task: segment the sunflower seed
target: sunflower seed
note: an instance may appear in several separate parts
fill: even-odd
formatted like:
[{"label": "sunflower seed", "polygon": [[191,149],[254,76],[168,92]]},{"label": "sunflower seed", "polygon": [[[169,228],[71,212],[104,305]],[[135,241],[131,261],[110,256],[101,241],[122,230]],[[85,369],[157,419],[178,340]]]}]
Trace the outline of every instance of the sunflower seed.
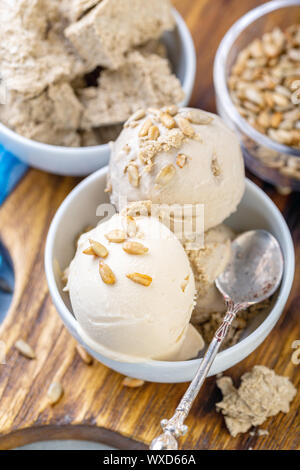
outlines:
[{"label": "sunflower seed", "polygon": [[90,365],[93,363],[93,357],[84,349],[82,345],[78,344],[76,346],[76,350],[78,354],[82,360],[85,364]]},{"label": "sunflower seed", "polygon": [[266,111],[262,111],[259,116],[257,121],[259,125],[265,128],[268,128],[270,125],[270,116],[268,112]]},{"label": "sunflower seed", "polygon": [[108,265],[101,261],[99,264],[99,272],[103,282],[109,285],[115,284],[116,280],[115,276],[111,269]]},{"label": "sunflower seed", "polygon": [[263,45],[264,52],[268,58],[272,58],[276,57],[280,54],[281,50],[281,48],[277,45],[273,43],[265,41],[264,40]]},{"label": "sunflower seed", "polygon": [[103,258],[106,258],[108,255],[108,251],[106,247],[99,242],[91,239],[89,239],[89,240],[92,250],[96,256]]},{"label": "sunflower seed", "polygon": [[137,121],[145,117],[145,113],[146,114],[144,109],[140,109],[136,111],[130,118],[130,120],[135,121]]},{"label": "sunflower seed", "polygon": [[111,193],[112,191],[112,187],[111,183],[108,183],[105,189],[104,190],[105,193]]},{"label": "sunflower seed", "polygon": [[176,158],[176,163],[178,167],[183,168],[186,163],[187,159],[187,156],[183,154],[178,154]]},{"label": "sunflower seed", "polygon": [[300,170],[300,159],[297,157],[290,157],[287,162],[287,166],[294,169],[299,170]]},{"label": "sunflower seed", "polygon": [[149,118],[147,118],[142,125],[139,132],[139,137],[145,137],[148,133],[149,130],[153,124],[151,119]]},{"label": "sunflower seed", "polygon": [[278,112],[276,112],[272,115],[271,120],[271,127],[276,128],[278,128],[280,124],[282,121],[283,117],[282,113]]},{"label": "sunflower seed", "polygon": [[261,40],[257,38],[250,44],[249,49],[250,52],[252,56],[257,58],[262,57],[264,56],[264,52]]},{"label": "sunflower seed", "polygon": [[168,165],[167,165],[160,170],[155,179],[155,181],[157,184],[164,185],[168,184],[173,178],[175,175],[176,171],[175,167],[171,164],[170,164]]},{"label": "sunflower seed", "polygon": [[83,254],[95,256],[96,254],[91,246],[89,247],[84,250],[83,249]]},{"label": "sunflower seed", "polygon": [[185,111],[179,114],[185,118],[192,123],[200,125],[205,125],[210,123],[213,121],[213,117],[209,116],[208,114],[203,112],[199,110],[188,110],[190,111]]},{"label": "sunflower seed", "polygon": [[55,381],[50,384],[47,394],[48,399],[50,404],[53,405],[57,403],[61,398],[63,394],[63,388],[60,382]]},{"label": "sunflower seed", "polygon": [[292,122],[287,120],[283,120],[279,125],[279,128],[287,131],[291,131],[293,128],[293,124]]},{"label": "sunflower seed", "polygon": [[189,277],[191,276],[187,275],[184,279],[184,280],[181,285],[181,288],[182,292],[185,292],[187,286],[189,282]]},{"label": "sunflower seed", "polygon": [[174,105],[169,105],[171,106],[167,106],[163,108],[163,111],[167,113],[172,116],[175,116],[178,112],[178,106]]},{"label": "sunflower seed", "polygon": [[129,377],[125,377],[122,382],[122,385],[131,388],[137,388],[143,386],[145,382],[142,380]]},{"label": "sunflower seed", "polygon": [[134,282],[140,284],[144,286],[150,286],[152,279],[150,276],[144,274],[136,273],[131,273],[126,275],[127,277],[128,278]]},{"label": "sunflower seed", "polygon": [[279,93],[275,92],[274,94],[273,92],[273,98],[275,105],[279,106],[280,107],[285,108],[289,106],[290,104],[290,99],[283,95]]},{"label": "sunflower seed", "polygon": [[300,61],[300,50],[298,49],[290,49],[288,52],[289,57],[293,60],[293,61],[298,62]]},{"label": "sunflower seed", "polygon": [[149,129],[147,137],[151,140],[157,140],[160,134],[159,129],[157,126],[153,126],[153,124]]},{"label": "sunflower seed", "polygon": [[132,186],[137,187],[139,186],[139,174],[138,170],[136,166],[132,164],[129,164],[127,168],[128,177],[129,181]]},{"label": "sunflower seed", "polygon": [[132,241],[128,241],[123,244],[123,249],[126,253],[136,255],[141,255],[146,253],[150,250],[148,248],[141,243]]},{"label": "sunflower seed", "polygon": [[159,118],[160,110],[157,108],[156,108],[151,107],[147,109],[147,111],[149,114],[153,114],[155,118]]},{"label": "sunflower seed", "polygon": [[193,127],[187,119],[179,115],[177,118],[177,122],[178,126],[185,136],[189,137],[193,137],[195,133],[195,131]]},{"label": "sunflower seed", "polygon": [[161,112],[160,115],[160,120],[161,122],[166,128],[171,129],[175,127],[176,125],[176,123],[173,117],[169,114],[165,112]]},{"label": "sunflower seed", "polygon": [[292,168],[288,167],[284,167],[279,170],[281,174],[288,177],[293,178],[300,180],[300,170],[298,171]]},{"label": "sunflower seed", "polygon": [[135,219],[131,216],[126,216],[126,223],[125,223],[127,235],[130,237],[135,237],[137,231],[137,227]]},{"label": "sunflower seed", "polygon": [[211,163],[211,170],[214,177],[217,177],[221,175],[221,169],[216,155],[213,155]]},{"label": "sunflower seed", "polygon": [[289,145],[291,144],[293,139],[292,136],[291,132],[281,129],[278,130],[270,129],[269,128],[268,133],[269,137],[274,140],[278,142],[284,144]]},{"label": "sunflower seed", "polygon": [[262,94],[256,89],[252,87],[248,87],[244,92],[246,99],[256,104],[260,107],[263,107],[264,105],[264,98]]},{"label": "sunflower seed", "polygon": [[35,359],[36,357],[35,353],[29,344],[24,341],[25,340],[20,339],[15,342],[15,348],[25,357],[29,359]]},{"label": "sunflower seed", "polygon": [[105,235],[105,236],[110,242],[115,243],[120,243],[124,242],[127,237],[125,232],[124,231],[119,229],[115,229],[106,234]]}]

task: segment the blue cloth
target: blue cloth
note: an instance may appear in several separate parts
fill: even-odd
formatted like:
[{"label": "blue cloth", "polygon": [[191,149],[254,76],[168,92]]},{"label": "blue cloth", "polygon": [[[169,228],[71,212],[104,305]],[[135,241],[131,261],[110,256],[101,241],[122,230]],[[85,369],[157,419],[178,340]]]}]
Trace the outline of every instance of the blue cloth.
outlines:
[{"label": "blue cloth", "polygon": [[[12,154],[6,151],[4,147],[0,144],[0,206],[27,170],[27,166],[19,160]],[[7,312],[12,299],[14,280],[14,276],[12,266],[9,260],[9,258],[3,246],[0,243],[0,323],[2,322]]]},{"label": "blue cloth", "polygon": [[14,155],[9,152],[0,144],[0,206],[6,198],[11,192],[15,186],[19,181],[25,173],[28,167],[24,163],[17,159]]}]

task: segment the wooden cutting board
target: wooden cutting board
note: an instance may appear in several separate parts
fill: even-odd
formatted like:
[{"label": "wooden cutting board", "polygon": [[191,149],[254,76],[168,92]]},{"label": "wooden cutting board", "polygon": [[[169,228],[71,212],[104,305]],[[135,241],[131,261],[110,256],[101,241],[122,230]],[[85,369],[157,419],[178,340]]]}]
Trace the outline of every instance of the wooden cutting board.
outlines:
[{"label": "wooden cutting board", "polygon": [[[142,388],[130,389],[122,386],[122,376],[95,362],[90,367],[84,364],[75,352],[75,342],[64,327],[50,299],[44,272],[44,244],[51,219],[63,199],[79,181],[75,179],[50,175],[31,169],[0,210],[0,236],[10,253],[13,260],[16,277],[15,293],[10,311],[0,329],[0,340],[5,341],[7,350],[6,365],[0,365],[0,449],[6,449],[38,440],[66,438],[84,439],[103,442],[124,449],[145,448],[160,431],[159,423],[161,418],[170,417],[186,388],[186,384],[170,385],[147,383]],[[299,392],[293,403],[289,415],[280,414],[268,420],[265,426],[271,434],[265,437],[256,437],[245,434],[232,439],[226,430],[222,416],[215,412],[215,404],[222,397],[211,377],[204,386],[187,421],[189,432],[181,441],[181,449],[300,449]],[[293,341],[300,340],[300,299],[299,295],[300,277],[300,197],[296,194],[286,197],[278,195],[272,187],[255,180],[271,197],[283,213],[291,229],[296,247],[297,269],[293,290],[281,319],[271,334],[258,349],[245,360],[227,372],[236,380],[256,364],[261,364],[274,368],[277,373],[289,376],[297,388],[300,383],[300,366],[293,365],[291,359]],[[191,104],[209,110],[215,110],[212,82],[212,63],[217,46],[225,32],[235,20],[249,9],[263,2],[252,0],[189,0],[175,0],[174,4],[185,18],[193,34],[198,56],[198,76]],[[65,396],[53,407],[48,406],[46,396],[47,389],[53,380],[62,381]],[[20,336],[33,346],[37,356],[36,360],[29,360],[19,355],[13,345]]]}]

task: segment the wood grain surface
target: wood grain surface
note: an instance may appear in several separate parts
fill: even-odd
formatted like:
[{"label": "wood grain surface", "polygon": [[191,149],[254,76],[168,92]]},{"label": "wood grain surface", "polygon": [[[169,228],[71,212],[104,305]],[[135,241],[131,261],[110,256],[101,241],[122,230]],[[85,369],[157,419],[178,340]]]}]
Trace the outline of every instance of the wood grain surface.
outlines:
[{"label": "wood grain surface", "polygon": [[[50,222],[59,205],[74,186],[78,183],[77,179],[50,175],[31,169],[0,210],[0,236],[12,256],[16,277],[16,288],[11,308],[0,330],[0,337],[7,345],[6,365],[0,365],[0,450],[38,440],[60,438],[87,439],[104,442],[123,448],[145,448],[160,431],[159,424],[161,418],[170,417],[186,388],[186,384],[170,385],[149,383],[140,388],[130,389],[122,386],[122,376],[95,362],[92,366],[85,365],[75,352],[75,342],[64,327],[51,301],[45,278],[43,261],[45,241]],[[222,397],[211,377],[205,384],[187,421],[189,432],[181,441],[181,449],[300,449],[299,392],[293,403],[290,413],[269,419],[263,427],[269,430],[269,436],[256,437],[245,434],[232,439],[225,428],[223,417],[215,411],[215,404]],[[252,177],[254,181],[268,193],[282,212],[291,230],[295,244],[297,269],[293,290],[279,323],[262,345],[246,359],[227,372],[237,381],[240,376],[256,364],[262,364],[275,369],[277,373],[289,376],[297,388],[300,383],[300,366],[293,365],[291,358],[293,341],[300,340],[300,298],[299,294],[300,278],[300,199],[298,193],[286,197],[278,195],[272,187]],[[256,0],[174,0],[174,4],[184,17],[192,33],[196,45],[198,62],[197,79],[191,105],[215,111],[214,93],[212,83],[212,66],[215,52],[223,35],[235,20],[249,9],[262,3]],[[65,396],[53,407],[47,405],[46,395],[49,384],[54,380],[62,381]],[[37,359],[29,360],[19,355],[13,345],[22,336],[36,351]]]}]

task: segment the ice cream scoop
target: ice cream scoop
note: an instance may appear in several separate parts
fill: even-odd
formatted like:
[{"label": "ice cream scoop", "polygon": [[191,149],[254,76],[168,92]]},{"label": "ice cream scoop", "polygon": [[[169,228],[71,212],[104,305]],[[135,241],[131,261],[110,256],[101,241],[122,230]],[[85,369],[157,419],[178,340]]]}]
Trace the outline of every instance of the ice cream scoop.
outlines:
[{"label": "ice cream scoop", "polygon": [[153,359],[168,360],[185,360],[196,356],[203,347],[203,339],[190,323],[194,303],[195,289],[194,277],[186,254],[181,244],[172,232],[155,218],[146,216],[134,218],[117,214],[109,220],[102,223],[79,238],[76,255],[70,265],[67,285],[74,314],[78,321],[78,331],[83,341],[94,350],[114,360],[130,362],[135,362]]},{"label": "ice cream scoop", "polygon": [[[149,200],[155,204],[204,205],[204,231],[223,222],[229,215],[235,211],[243,195],[245,182],[243,158],[237,136],[216,115],[195,109],[171,106],[160,110],[154,109],[142,110],[134,114],[125,124],[120,136],[112,145],[109,173],[108,188],[111,192],[111,201],[119,210],[130,201]],[[192,218],[198,218],[193,213]]]}]

